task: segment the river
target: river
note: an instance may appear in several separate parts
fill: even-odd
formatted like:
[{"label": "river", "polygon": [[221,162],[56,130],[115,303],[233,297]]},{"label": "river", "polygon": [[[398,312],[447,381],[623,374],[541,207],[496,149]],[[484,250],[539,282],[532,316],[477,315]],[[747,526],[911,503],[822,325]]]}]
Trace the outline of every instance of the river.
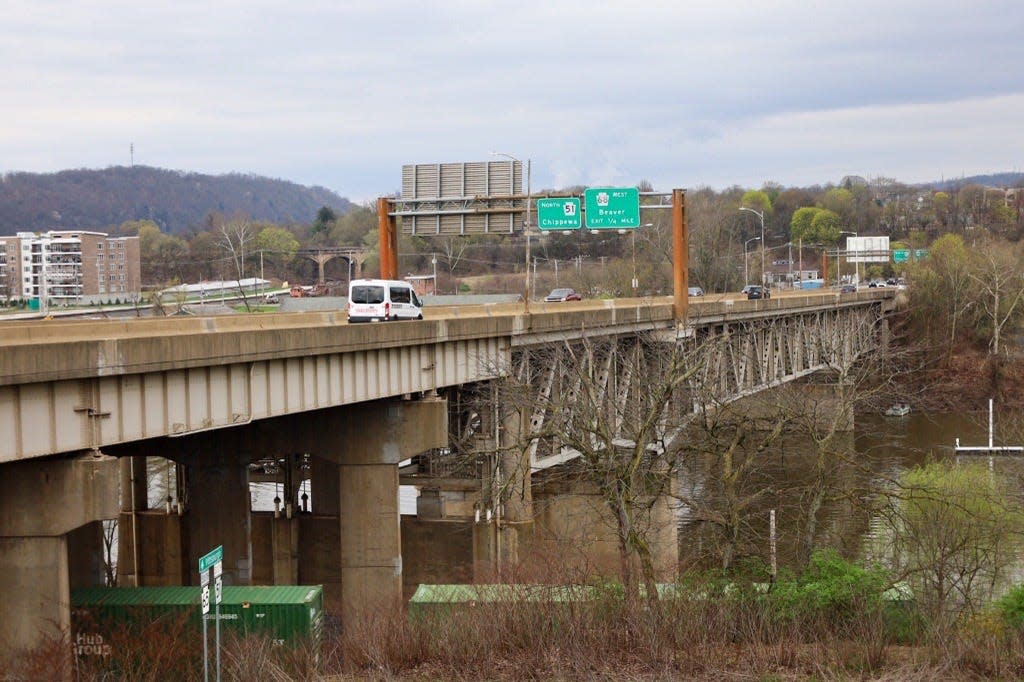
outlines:
[{"label": "river", "polygon": [[[841,443],[826,457],[826,467],[820,467],[813,442],[791,437],[768,454],[761,453],[736,479],[731,489],[724,481],[721,455],[706,457],[682,472],[680,494],[683,501],[679,514],[680,564],[685,567],[715,567],[731,551],[736,561],[766,561],[770,555],[771,515],[775,511],[777,560],[780,566],[799,565],[799,545],[808,529],[807,510],[814,502],[814,491],[826,490],[813,534],[815,546],[835,547],[846,555],[863,560],[886,560],[878,552],[885,529],[873,506],[907,470],[930,461],[957,461],[956,446],[983,446],[989,444],[989,418],[987,404],[976,412],[951,414],[913,412],[900,418],[875,414],[857,414],[854,432],[838,439]],[[1024,478],[1021,458],[1013,456],[959,455],[959,461],[983,461],[997,475],[1016,489]],[[1024,412],[996,413],[992,441],[994,445],[1024,445]]]}]

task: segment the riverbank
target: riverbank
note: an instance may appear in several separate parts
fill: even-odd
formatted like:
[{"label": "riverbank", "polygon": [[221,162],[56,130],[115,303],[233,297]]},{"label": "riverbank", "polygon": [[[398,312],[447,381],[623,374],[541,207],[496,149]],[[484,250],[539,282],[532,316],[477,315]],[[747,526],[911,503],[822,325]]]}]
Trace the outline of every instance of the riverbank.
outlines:
[{"label": "riverbank", "polygon": [[904,387],[908,393],[916,393],[920,396],[916,403],[931,411],[944,412],[967,412],[986,408],[988,400],[992,397],[1000,407],[1015,409],[1024,408],[1024,358],[1015,356],[996,359],[984,352],[966,348],[953,355],[948,366],[924,371],[907,379]]}]

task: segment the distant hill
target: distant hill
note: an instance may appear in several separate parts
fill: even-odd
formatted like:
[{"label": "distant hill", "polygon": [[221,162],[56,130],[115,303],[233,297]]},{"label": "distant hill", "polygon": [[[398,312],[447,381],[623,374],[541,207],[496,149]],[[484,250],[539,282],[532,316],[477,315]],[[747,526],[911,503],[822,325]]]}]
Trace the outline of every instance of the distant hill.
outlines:
[{"label": "distant hill", "polygon": [[987,187],[998,187],[1007,188],[1024,186],[1024,173],[1016,172],[997,173],[949,179],[930,183],[926,186],[933,189],[946,191],[970,184],[975,184]]},{"label": "distant hill", "polygon": [[19,231],[42,231],[54,229],[87,229],[104,231],[127,221],[148,219],[158,224],[164,232],[176,234],[201,226],[208,214],[217,212],[229,215],[241,212],[254,220],[283,224],[312,222],[319,208],[326,205],[339,214],[346,213],[352,205],[348,200],[323,187],[306,187],[287,181],[251,175],[233,174],[215,176],[138,166],[128,167],[120,166],[100,170],[82,169],[46,174],[17,172],[0,175],[0,235],[11,235]]}]

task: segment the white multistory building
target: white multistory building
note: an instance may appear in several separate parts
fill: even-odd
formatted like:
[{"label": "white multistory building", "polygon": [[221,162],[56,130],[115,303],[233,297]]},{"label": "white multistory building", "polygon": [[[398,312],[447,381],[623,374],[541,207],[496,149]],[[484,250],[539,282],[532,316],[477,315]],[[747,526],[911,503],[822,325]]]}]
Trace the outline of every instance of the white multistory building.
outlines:
[{"label": "white multistory building", "polygon": [[21,232],[12,237],[0,237],[0,299],[38,300],[42,305],[53,306],[101,302],[127,301],[138,297],[141,287],[141,263],[138,237],[110,237],[104,232],[77,231],[51,231],[43,233]]}]

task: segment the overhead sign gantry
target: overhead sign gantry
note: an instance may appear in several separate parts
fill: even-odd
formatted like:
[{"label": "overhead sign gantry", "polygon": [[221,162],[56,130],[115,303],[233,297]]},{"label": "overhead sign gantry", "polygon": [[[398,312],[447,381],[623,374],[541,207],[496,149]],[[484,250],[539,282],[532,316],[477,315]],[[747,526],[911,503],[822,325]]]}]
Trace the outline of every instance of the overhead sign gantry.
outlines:
[{"label": "overhead sign gantry", "polygon": [[[523,219],[536,207],[536,227],[542,231],[589,229],[594,230],[626,230],[640,227],[640,190],[635,187],[598,187],[585,190],[582,200],[578,197],[523,193],[523,164],[516,158],[505,161],[406,165],[402,169],[402,191],[400,197],[378,198],[378,218],[381,277],[388,280],[398,278],[397,247],[398,217],[404,234],[420,235],[525,234],[528,246],[532,225]],[[672,212],[673,253],[673,284],[677,319],[684,320],[687,313],[688,253],[684,190],[671,191],[672,205],[661,204],[644,208],[669,208]],[[529,275],[523,300],[525,311],[529,312]],[[668,193],[647,192],[653,196]]]}]

